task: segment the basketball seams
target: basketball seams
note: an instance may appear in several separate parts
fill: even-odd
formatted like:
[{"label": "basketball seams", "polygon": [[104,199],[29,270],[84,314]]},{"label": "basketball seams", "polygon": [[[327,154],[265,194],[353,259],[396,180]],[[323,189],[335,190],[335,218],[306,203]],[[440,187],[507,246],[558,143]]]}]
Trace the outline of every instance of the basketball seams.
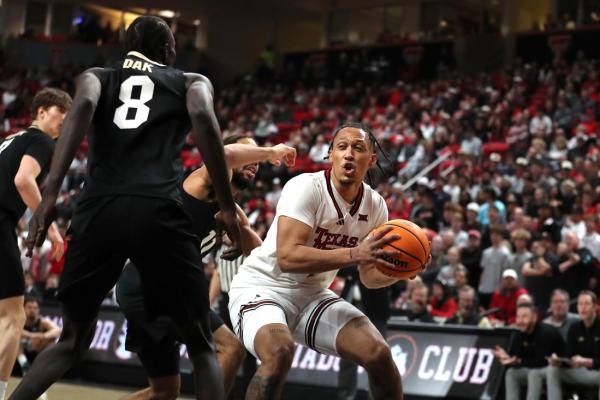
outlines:
[{"label": "basketball seams", "polygon": [[[400,228],[408,232],[417,239],[423,250],[423,254],[426,256],[427,255],[427,251],[424,246],[421,239],[413,232],[409,229],[401,225],[395,224],[396,223],[391,223],[391,221],[389,221],[384,224]],[[422,265],[424,261],[419,260]]]}]

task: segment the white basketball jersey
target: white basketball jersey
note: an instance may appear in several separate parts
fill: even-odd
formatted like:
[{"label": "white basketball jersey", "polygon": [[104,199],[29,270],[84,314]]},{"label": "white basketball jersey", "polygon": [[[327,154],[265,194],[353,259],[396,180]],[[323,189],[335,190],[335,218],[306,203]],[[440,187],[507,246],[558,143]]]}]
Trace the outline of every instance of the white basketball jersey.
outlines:
[{"label": "white basketball jersey", "polygon": [[231,288],[244,288],[260,285],[281,288],[327,288],[333,280],[337,271],[331,271],[311,274],[307,273],[283,273],[277,262],[277,226],[279,217],[284,216],[295,219],[311,227],[312,232],[305,245],[321,249],[330,249],[356,247],[374,228],[388,221],[388,211],[384,199],[364,182],[354,204],[348,204],[336,190],[330,178],[331,171],[327,170],[315,173],[304,173],[290,180],[283,189],[277,208],[276,216],[262,245],[255,249],[245,261],[231,283]]}]

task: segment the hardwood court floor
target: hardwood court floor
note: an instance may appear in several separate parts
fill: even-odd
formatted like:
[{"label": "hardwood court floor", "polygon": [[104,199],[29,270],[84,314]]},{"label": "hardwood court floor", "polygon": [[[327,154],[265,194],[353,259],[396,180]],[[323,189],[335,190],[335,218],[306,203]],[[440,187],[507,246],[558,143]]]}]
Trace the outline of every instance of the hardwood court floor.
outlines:
[{"label": "hardwood court floor", "polygon": [[[87,385],[77,383],[68,383],[60,382],[53,385],[48,392],[48,400],[116,400],[136,390],[135,389],[125,390],[92,385],[93,384]],[[20,380],[19,378],[10,378],[9,382],[8,393],[10,395]],[[180,399],[191,399],[191,397],[180,397]]]}]

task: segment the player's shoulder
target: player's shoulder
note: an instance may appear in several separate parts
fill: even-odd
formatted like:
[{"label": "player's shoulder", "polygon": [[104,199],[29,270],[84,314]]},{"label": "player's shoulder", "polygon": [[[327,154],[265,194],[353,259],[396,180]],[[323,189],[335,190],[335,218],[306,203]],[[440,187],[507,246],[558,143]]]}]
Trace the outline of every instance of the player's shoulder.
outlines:
[{"label": "player's shoulder", "polygon": [[101,79],[104,74],[108,71],[110,70],[110,68],[106,69],[101,67],[93,67],[85,70],[78,75],[77,79],[80,83],[80,81],[88,79],[93,78]]},{"label": "player's shoulder", "polygon": [[374,189],[369,185],[363,182],[364,193],[364,197],[366,198],[370,198],[373,204],[378,205],[385,204],[385,199]]},{"label": "player's shoulder", "polygon": [[31,141],[48,143],[52,145],[56,142],[48,135],[43,132],[38,128],[33,126],[15,134],[16,137],[21,137],[26,139],[30,139]]},{"label": "player's shoulder", "polygon": [[320,172],[304,173],[300,174],[290,179],[286,184],[286,186],[290,185],[295,187],[302,186],[312,186],[318,189],[325,182],[324,173],[323,171],[318,171]]},{"label": "player's shoulder", "polygon": [[197,73],[183,72],[183,75],[185,79],[186,89],[189,89],[193,85],[206,85],[210,90],[213,94],[214,90],[212,83],[209,78],[201,74]]}]

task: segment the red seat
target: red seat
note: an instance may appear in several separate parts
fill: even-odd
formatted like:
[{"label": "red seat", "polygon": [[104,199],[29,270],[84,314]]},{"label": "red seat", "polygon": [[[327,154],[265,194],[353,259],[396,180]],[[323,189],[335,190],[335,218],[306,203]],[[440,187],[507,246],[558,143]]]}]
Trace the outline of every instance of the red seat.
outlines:
[{"label": "red seat", "polygon": [[484,154],[488,154],[496,152],[497,153],[503,153],[508,151],[509,147],[507,143],[503,142],[490,142],[482,145],[482,150]]}]

